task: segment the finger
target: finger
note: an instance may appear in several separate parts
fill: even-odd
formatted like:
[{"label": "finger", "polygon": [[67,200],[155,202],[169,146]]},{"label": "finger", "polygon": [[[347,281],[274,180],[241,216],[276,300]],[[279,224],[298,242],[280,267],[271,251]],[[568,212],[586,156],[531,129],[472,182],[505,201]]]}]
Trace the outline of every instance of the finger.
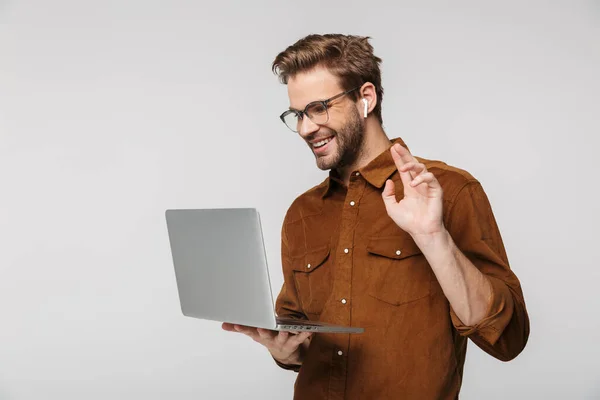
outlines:
[{"label": "finger", "polygon": [[237,324],[227,323],[223,323],[222,325],[223,329],[228,330],[230,330],[236,332],[243,332],[249,329],[253,329],[251,328],[243,325]]},{"label": "finger", "polygon": [[417,175],[424,172],[428,172],[424,164],[423,163],[415,162],[410,162],[405,164],[398,170],[402,172],[407,172],[409,171],[414,172],[416,176]]},{"label": "finger", "polygon": [[395,145],[390,148],[390,152],[398,170],[402,169],[401,168],[405,163],[402,158],[398,150],[399,145]]},{"label": "finger", "polygon": [[384,189],[382,192],[382,196],[384,203],[386,207],[391,206],[397,203],[395,192],[395,186],[394,182],[390,179],[388,179],[385,184]]},{"label": "finger", "polygon": [[382,192],[382,196],[383,196],[385,200],[387,198],[392,198],[394,202],[395,200],[395,186],[394,182],[390,179],[386,180],[384,188]]},{"label": "finger", "polygon": [[266,329],[258,328],[257,331],[259,337],[264,341],[268,341],[273,340],[274,336],[275,338],[276,333],[270,330]]},{"label": "finger", "polygon": [[303,342],[314,333],[311,332],[302,332],[289,338],[287,344],[290,347],[296,347],[303,343]]},{"label": "finger", "polygon": [[434,188],[440,187],[439,183],[431,171],[418,176],[412,181],[410,185],[413,187],[416,187],[424,183],[428,185],[429,187]]},{"label": "finger", "polygon": [[278,335],[275,338],[275,344],[278,346],[282,347],[287,341],[290,334],[286,331],[279,331]]},{"label": "finger", "polygon": [[241,325],[234,325],[235,329],[235,330],[248,336],[257,341],[260,337],[257,332],[256,328],[249,327]]},{"label": "finger", "polygon": [[233,324],[229,323],[223,323],[222,325],[222,329],[231,332],[236,332],[236,329],[235,329]]},{"label": "finger", "polygon": [[[397,168],[399,172],[403,185],[405,188],[409,186],[410,182],[413,178],[413,177],[409,171],[403,171],[403,167],[407,162],[403,161],[402,157],[397,149],[400,148],[404,148],[398,144],[391,148],[391,154]],[[413,160],[407,161],[409,162]]]},{"label": "finger", "polygon": [[[398,143],[393,146],[395,150],[398,154],[399,158],[404,166],[408,164],[412,164],[422,166],[422,171],[419,171],[420,167],[418,170],[402,168],[398,168],[401,174],[402,181],[405,187],[408,185],[410,180],[415,178],[419,173],[426,169],[424,165],[418,162],[418,161],[410,152],[407,148]],[[402,176],[403,171],[408,174],[406,176]],[[408,178],[408,180],[404,178]]]},{"label": "finger", "polygon": [[404,164],[410,162],[416,162],[416,160],[406,147],[405,147],[398,143],[396,143],[393,147],[396,151],[400,157],[403,163]]}]

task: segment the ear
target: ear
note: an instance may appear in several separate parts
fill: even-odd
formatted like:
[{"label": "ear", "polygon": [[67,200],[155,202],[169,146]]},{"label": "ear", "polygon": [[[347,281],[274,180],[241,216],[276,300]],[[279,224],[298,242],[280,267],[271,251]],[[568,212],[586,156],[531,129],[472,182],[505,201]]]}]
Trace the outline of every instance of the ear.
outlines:
[{"label": "ear", "polygon": [[365,111],[365,104],[362,99],[367,100],[366,113],[369,114],[374,109],[377,103],[377,97],[376,90],[375,86],[371,83],[367,81],[359,90],[359,101],[358,105],[360,114],[364,117]]}]

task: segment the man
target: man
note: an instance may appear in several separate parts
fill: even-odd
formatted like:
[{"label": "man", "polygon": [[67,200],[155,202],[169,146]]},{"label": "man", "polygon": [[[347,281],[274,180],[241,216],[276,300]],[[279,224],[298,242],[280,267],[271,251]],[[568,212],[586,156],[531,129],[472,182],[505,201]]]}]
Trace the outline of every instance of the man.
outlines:
[{"label": "man", "polygon": [[320,169],[330,170],[328,179],[299,196],[289,208],[282,227],[282,256],[284,284],[275,304],[279,316],[364,327],[364,334],[294,334],[223,324],[224,329],[244,333],[265,346],[280,367],[298,372],[294,399],[458,399],[468,338],[490,355],[504,362],[513,359],[524,349],[529,335],[529,320],[519,280],[510,269],[500,233],[482,185],[468,172],[441,162],[413,156],[401,138],[389,139],[382,127],[382,90],[378,56],[374,56],[367,37],[336,35],[309,35],[280,53],[273,62],[273,69],[287,87],[291,107],[280,116],[284,123],[305,140]]}]

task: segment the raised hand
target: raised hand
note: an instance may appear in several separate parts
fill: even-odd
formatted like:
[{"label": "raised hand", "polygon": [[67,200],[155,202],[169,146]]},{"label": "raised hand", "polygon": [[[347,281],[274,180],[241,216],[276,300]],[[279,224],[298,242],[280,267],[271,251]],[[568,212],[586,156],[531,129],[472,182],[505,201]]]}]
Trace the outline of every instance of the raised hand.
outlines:
[{"label": "raised hand", "polygon": [[388,214],[399,227],[414,237],[421,237],[435,234],[443,231],[442,208],[443,190],[435,176],[427,170],[424,164],[418,162],[407,149],[399,144],[395,144],[390,150],[404,186],[404,197],[399,203],[396,199],[395,185],[392,180],[388,179],[382,193],[382,197]]}]

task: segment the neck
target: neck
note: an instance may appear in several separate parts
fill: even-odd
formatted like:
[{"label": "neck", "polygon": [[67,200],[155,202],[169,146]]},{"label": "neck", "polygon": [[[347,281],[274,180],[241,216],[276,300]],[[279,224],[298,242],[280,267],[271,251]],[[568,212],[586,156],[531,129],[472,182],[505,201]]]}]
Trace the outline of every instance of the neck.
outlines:
[{"label": "neck", "polygon": [[391,142],[384,131],[382,127],[375,117],[372,117],[368,119],[365,127],[364,140],[361,150],[358,155],[357,159],[353,164],[337,169],[338,174],[347,186],[349,183],[349,178],[352,172],[357,170],[367,165],[390,146]]}]

